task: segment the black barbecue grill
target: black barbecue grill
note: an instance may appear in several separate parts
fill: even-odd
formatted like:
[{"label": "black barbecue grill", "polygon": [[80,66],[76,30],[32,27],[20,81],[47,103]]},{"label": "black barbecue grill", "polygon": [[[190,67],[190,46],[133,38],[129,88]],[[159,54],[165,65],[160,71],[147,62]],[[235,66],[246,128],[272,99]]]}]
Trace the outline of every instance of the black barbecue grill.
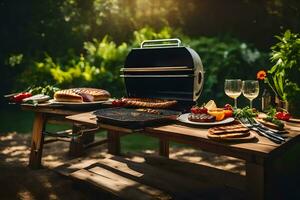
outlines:
[{"label": "black barbecue grill", "polygon": [[[171,109],[184,112],[189,110],[190,108],[200,96],[203,86],[204,71],[200,57],[194,50],[188,47],[181,46],[181,41],[178,39],[164,39],[160,40],[149,40],[142,42],[140,48],[135,48],[130,51],[125,61],[125,66],[121,70],[125,82],[127,97],[132,98],[141,98],[177,100],[177,107]],[[108,123],[116,125],[137,128],[164,122],[174,120],[174,117],[180,113],[175,111],[161,110],[159,115],[137,110],[132,108],[111,108],[99,110],[95,112],[100,122],[104,123]]]},{"label": "black barbecue grill", "polygon": [[192,49],[188,47],[181,46],[181,41],[178,39],[163,39],[161,40],[149,40],[142,42],[140,48],[135,48],[131,50],[126,59],[124,68],[120,69],[123,74],[120,76],[124,78],[128,98],[129,97],[153,98],[177,100],[180,108],[184,110],[194,104],[199,97],[202,91],[204,74],[202,62],[198,54]]}]

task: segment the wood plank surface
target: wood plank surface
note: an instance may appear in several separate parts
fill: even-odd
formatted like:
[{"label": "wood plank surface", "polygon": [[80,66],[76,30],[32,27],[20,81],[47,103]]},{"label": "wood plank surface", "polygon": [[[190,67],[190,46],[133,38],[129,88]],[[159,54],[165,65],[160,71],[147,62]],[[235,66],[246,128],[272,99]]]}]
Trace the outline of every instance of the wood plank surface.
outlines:
[{"label": "wood plank surface", "polygon": [[245,189],[246,180],[245,176],[240,174],[222,170],[216,168],[203,165],[197,164],[190,162],[185,162],[177,160],[164,158],[164,157],[152,155],[145,155],[145,162],[150,165],[159,167],[161,169],[165,169],[172,173],[179,174],[184,174],[185,176],[192,177],[199,180],[200,179],[206,182],[210,182],[217,183],[221,185],[224,185],[241,190]]},{"label": "wood plank surface", "polygon": [[76,123],[86,124],[93,125],[97,125],[97,117],[92,113],[94,112],[86,112],[82,113],[68,116],[67,115],[66,119],[70,120]]},{"label": "wood plank surface", "polygon": [[63,115],[65,116],[70,115],[74,115],[82,112],[83,111],[78,111],[66,109],[61,108],[57,107],[45,106],[39,105],[35,106],[28,104],[22,104],[21,106],[22,110],[26,110],[35,112],[44,113],[54,114],[59,115]]},{"label": "wood plank surface", "polygon": [[[275,151],[274,152],[285,149],[283,147],[293,143],[293,138],[299,138],[300,134],[300,124],[292,123],[288,122],[290,123],[286,123],[286,127],[289,132],[287,135],[287,142],[280,145],[274,143],[268,139],[257,134],[256,133],[257,140],[253,142],[241,143],[232,143],[218,142],[210,140],[207,136],[207,128],[199,127],[191,127],[181,123],[162,126],[154,127],[146,127],[144,131],[138,130],[133,130],[116,126],[104,124],[100,124],[100,127],[109,130],[123,132],[127,132],[127,133],[140,131],[142,133],[151,136],[160,138],[163,141],[169,140],[187,144],[190,144],[211,152],[227,155],[248,160],[255,159],[268,156],[271,152]],[[91,113],[84,113],[66,117],[69,119],[77,122],[95,124],[97,123],[95,116]],[[160,147],[162,152],[166,153],[166,146],[163,142]]]},{"label": "wood plank surface", "polygon": [[[257,156],[262,157],[266,156],[275,149],[283,145],[279,145],[272,142],[263,137],[256,135],[259,140],[255,142],[241,143],[234,143],[216,142],[211,140],[207,138],[207,128],[195,127],[189,127],[185,125],[179,124],[171,124],[173,125],[168,125],[156,127],[146,127],[146,132],[157,136],[158,137],[165,137],[171,140],[176,141],[183,143],[195,145],[204,150],[216,153],[222,153],[226,155],[242,158],[247,160],[253,156]],[[299,137],[299,134],[293,131],[290,132],[292,133],[288,134],[289,140],[294,137]]]},{"label": "wood plank surface", "polygon": [[[147,185],[153,186],[173,194],[187,198],[193,195],[189,196],[188,193],[190,192],[195,194],[200,188],[204,191],[210,190],[217,185],[221,186],[217,183],[209,182],[201,180],[201,176],[195,179],[190,176],[188,176],[184,173],[182,174],[170,172],[169,169],[158,166],[152,166],[147,163],[143,162],[137,162],[130,159],[126,159],[121,157],[116,156],[109,159],[103,159],[91,166],[93,168],[95,167],[107,169],[125,177]],[[189,171],[188,167],[181,170],[184,171]]]},{"label": "wood plank surface", "polygon": [[[239,190],[225,187],[222,181],[216,181],[210,177],[210,173],[206,178],[202,176],[198,176],[197,170],[202,171],[202,175],[206,173],[201,167],[194,166],[193,170],[191,170],[197,174],[190,173],[191,169],[190,165],[178,165],[179,171],[173,170],[176,165],[176,161],[172,159],[171,163],[167,164],[169,159],[160,157],[165,161],[161,161],[162,165],[157,164],[153,165],[145,161],[145,159],[139,156],[127,157],[112,156],[108,154],[106,157],[95,159],[75,159],[56,168],[54,170],[64,175],[70,176],[76,180],[87,182],[125,199],[149,199],[168,199],[171,197],[177,199],[217,199],[225,196],[229,199],[239,198],[244,194]],[[226,177],[230,179],[232,173],[229,173]],[[242,175],[241,180],[245,179]]]},{"label": "wood plank surface", "polygon": [[253,152],[258,154],[263,155],[269,152],[274,149],[274,145],[267,145],[256,143],[232,143],[218,142],[208,139],[207,134],[208,129],[204,128],[196,127],[189,127],[184,125],[176,124],[171,124],[173,125],[168,125],[156,127],[147,127],[146,130],[147,133],[168,137],[171,140],[187,141],[187,142],[200,145],[198,147],[203,147],[208,144],[211,149],[205,149],[208,150],[212,150],[212,153],[214,147],[218,146],[224,148],[231,149],[236,151],[240,150],[244,152]]},{"label": "wood plank surface", "polygon": [[144,185],[132,180],[118,175],[114,173],[99,167],[94,168],[90,170],[82,169],[71,174],[71,177],[90,183],[104,190],[112,193],[117,196],[121,197],[125,199],[146,200],[151,200],[158,199],[162,200],[167,199],[171,199],[171,197],[163,192],[159,190],[149,186]]}]

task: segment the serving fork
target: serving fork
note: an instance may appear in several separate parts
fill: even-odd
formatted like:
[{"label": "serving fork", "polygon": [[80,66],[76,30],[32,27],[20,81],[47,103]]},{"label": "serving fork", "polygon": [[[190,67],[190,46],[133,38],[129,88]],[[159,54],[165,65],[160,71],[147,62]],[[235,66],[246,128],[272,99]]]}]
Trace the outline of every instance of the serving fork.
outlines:
[{"label": "serving fork", "polygon": [[275,143],[280,144],[286,140],[283,137],[276,134],[276,136],[273,132],[266,130],[265,130],[257,126],[255,126],[251,123],[249,119],[245,118],[240,118],[240,122],[245,126],[250,129],[255,131],[259,134],[267,138]]}]

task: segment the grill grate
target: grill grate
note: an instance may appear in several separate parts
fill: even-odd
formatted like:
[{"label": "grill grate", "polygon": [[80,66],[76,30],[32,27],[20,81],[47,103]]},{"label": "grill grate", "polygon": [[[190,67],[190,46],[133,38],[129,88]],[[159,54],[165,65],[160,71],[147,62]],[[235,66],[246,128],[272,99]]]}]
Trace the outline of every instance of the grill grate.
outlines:
[{"label": "grill grate", "polygon": [[[123,108],[109,108],[105,109],[101,109],[94,112],[95,115],[97,116],[98,122],[102,123],[115,125],[123,127],[134,128],[141,128],[147,126],[160,124],[170,122],[176,119],[179,114],[181,114],[180,112],[171,110],[159,109],[143,109]],[[146,110],[154,112],[156,113],[150,113],[143,110]]]}]

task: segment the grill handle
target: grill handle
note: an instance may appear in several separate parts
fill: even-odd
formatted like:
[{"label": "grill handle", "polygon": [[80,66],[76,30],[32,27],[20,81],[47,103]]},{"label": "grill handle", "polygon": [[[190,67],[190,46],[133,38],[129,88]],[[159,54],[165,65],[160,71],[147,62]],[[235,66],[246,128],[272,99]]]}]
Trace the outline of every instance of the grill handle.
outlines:
[{"label": "grill handle", "polygon": [[141,43],[140,48],[144,48],[161,47],[168,47],[172,46],[179,47],[181,46],[181,40],[177,38],[173,38],[169,39],[164,39],[150,40],[146,40]]}]

